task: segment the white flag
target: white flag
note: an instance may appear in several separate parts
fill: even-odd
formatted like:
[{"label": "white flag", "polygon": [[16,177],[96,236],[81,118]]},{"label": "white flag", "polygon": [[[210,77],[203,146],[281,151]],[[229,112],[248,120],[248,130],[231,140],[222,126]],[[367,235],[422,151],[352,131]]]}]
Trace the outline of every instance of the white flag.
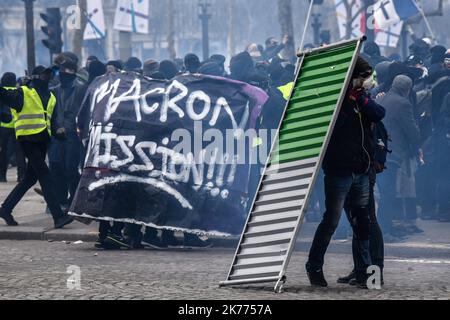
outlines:
[{"label": "white flag", "polygon": [[102,0],[88,0],[87,3],[87,23],[84,35],[84,40],[92,40],[104,38],[106,35],[106,31],[104,13],[103,9]]},{"label": "white flag", "polygon": [[347,22],[352,18],[352,27],[351,25],[352,32],[349,38],[354,38],[359,37],[363,35],[365,31],[365,27],[364,16],[362,11],[362,7],[361,0],[356,0],[352,8],[351,17],[347,17],[347,13],[345,5],[343,0],[335,0],[335,4],[336,12],[340,34],[341,39],[345,39],[347,36]]},{"label": "white flag", "polygon": [[380,46],[396,48],[400,39],[403,27],[404,22],[400,20],[400,22],[392,24],[392,25],[388,27],[378,31],[376,34],[375,42]]},{"label": "white flag", "polygon": [[149,0],[118,0],[118,3],[115,15],[114,28],[115,30],[147,34],[149,33]]},{"label": "white flag", "polygon": [[379,28],[386,28],[400,21],[404,21],[410,17],[415,15],[419,13],[419,10],[415,1],[416,0],[380,0],[374,4],[374,15],[376,23]]}]

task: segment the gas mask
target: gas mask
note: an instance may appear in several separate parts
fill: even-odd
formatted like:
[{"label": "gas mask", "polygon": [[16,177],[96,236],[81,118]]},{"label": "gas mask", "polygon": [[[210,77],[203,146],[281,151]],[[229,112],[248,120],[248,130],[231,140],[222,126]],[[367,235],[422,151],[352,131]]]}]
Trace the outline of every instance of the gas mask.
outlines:
[{"label": "gas mask", "polygon": [[375,83],[372,77],[370,77],[364,81],[362,87],[366,90],[370,90],[374,88],[375,87]]},{"label": "gas mask", "polygon": [[38,76],[32,76],[32,86],[38,90],[44,90],[42,91],[48,90],[50,81],[52,76],[51,77],[51,73],[44,73]]},{"label": "gas mask", "polygon": [[364,78],[359,77],[354,79],[353,78],[352,85],[353,89],[359,89],[363,87],[365,80]]}]

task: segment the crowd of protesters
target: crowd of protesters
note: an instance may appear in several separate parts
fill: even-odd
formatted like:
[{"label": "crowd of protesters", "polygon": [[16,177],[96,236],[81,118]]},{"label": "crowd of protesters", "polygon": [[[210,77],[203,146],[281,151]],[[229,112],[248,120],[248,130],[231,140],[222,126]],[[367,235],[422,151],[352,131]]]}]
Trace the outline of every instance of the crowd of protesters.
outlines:
[{"label": "crowd of protesters", "polygon": [[[364,81],[364,88],[369,92],[372,99],[386,110],[384,122],[389,138],[389,149],[393,151],[388,155],[385,169],[372,187],[378,211],[378,219],[386,239],[398,240],[410,234],[421,232],[416,222],[419,217],[424,220],[433,219],[444,222],[450,221],[450,204],[448,194],[450,187],[450,67],[450,52],[444,46],[434,45],[427,39],[417,40],[410,46],[411,55],[403,62],[398,55],[382,56],[379,47],[373,42],[366,43],[361,56],[367,61],[372,71],[370,81]],[[84,156],[83,140],[87,139],[90,113],[85,110],[80,110],[85,93],[95,78],[109,73],[134,72],[153,79],[170,80],[178,75],[190,73],[224,77],[249,83],[266,91],[269,97],[259,122],[260,128],[275,129],[289,97],[295,72],[295,57],[285,57],[282,52],[290,38],[285,36],[279,43],[273,36],[262,45],[250,44],[244,51],[233,56],[227,66],[225,56],[216,54],[203,61],[195,54],[188,54],[182,59],[157,61],[151,58],[143,62],[134,56],[125,61],[117,60],[103,61],[91,55],[82,68],[77,56],[69,52],[61,54],[55,58],[54,76],[48,85],[57,101],[52,129],[54,133],[49,144],[48,159],[54,194],[63,211],[67,212],[78,185]],[[7,182],[7,167],[12,165],[17,167],[17,181],[23,181],[27,165],[22,151],[15,138],[14,130],[7,118],[11,116],[8,108],[2,108],[0,167],[0,182]],[[104,223],[100,228],[100,238],[115,234],[116,245],[110,243],[111,247],[138,247],[143,242],[159,247],[176,246],[180,244],[171,232],[164,232],[159,238],[153,230],[148,228],[142,238],[133,236],[135,240],[131,244],[123,239],[123,225]],[[1,79],[1,87],[12,88],[28,84],[29,79],[16,77],[14,73],[5,73]],[[318,182],[308,218],[314,221],[314,212],[323,209],[323,186]],[[185,236],[192,246],[205,246],[210,245],[201,239]],[[255,191],[259,176],[255,175],[250,184],[250,194]],[[128,230],[128,234],[142,234],[140,230]],[[345,231],[346,223],[342,222],[340,228]],[[36,192],[43,194],[42,190],[37,188]],[[105,247],[102,241],[98,247]]]},{"label": "crowd of protesters", "polygon": [[[284,60],[282,52],[289,38],[285,36],[281,44],[274,37],[267,39],[265,48],[254,44],[249,45],[246,50],[234,56],[227,66],[225,56],[216,54],[203,61],[196,55],[191,53],[181,59],[157,61],[151,58],[143,62],[134,56],[124,61],[119,60],[101,61],[96,56],[89,56],[81,68],[79,58],[71,52],[66,52],[54,57],[53,76],[46,84],[46,89],[50,90],[57,102],[51,117],[52,135],[48,137],[48,164],[52,185],[52,199],[56,198],[63,212],[68,212],[78,186],[85,156],[85,144],[89,134],[90,110],[82,108],[83,100],[90,84],[98,77],[111,73],[134,72],[152,79],[163,80],[170,80],[179,75],[188,74],[198,74],[228,78],[249,83],[266,91],[270,95],[258,125],[270,129],[277,127],[275,113],[281,117],[289,91],[287,85],[293,81],[295,68],[295,56]],[[159,232],[155,229],[147,228],[143,234],[139,226],[116,223],[101,222],[99,241],[96,246],[100,248],[114,249],[121,248],[140,248],[142,244],[160,248],[183,246],[202,247],[210,246],[209,242],[188,234],[184,234],[184,243],[179,241],[171,231]],[[19,185],[26,175],[26,160],[16,139],[11,106],[7,97],[2,97],[2,117],[0,163],[0,181],[7,182],[7,168],[11,165],[17,166]],[[9,72],[4,74],[1,80],[1,87],[15,89],[22,93],[22,86],[34,87],[40,74],[34,72],[32,77],[17,78],[15,74]],[[6,208],[5,203],[0,216],[10,225],[18,225],[11,214],[14,206]],[[49,188],[34,188],[36,192],[45,197]],[[255,190],[258,177],[254,175],[252,182]],[[47,200],[48,208],[46,213],[52,213],[51,207]],[[32,187],[27,183],[21,189]]]}]

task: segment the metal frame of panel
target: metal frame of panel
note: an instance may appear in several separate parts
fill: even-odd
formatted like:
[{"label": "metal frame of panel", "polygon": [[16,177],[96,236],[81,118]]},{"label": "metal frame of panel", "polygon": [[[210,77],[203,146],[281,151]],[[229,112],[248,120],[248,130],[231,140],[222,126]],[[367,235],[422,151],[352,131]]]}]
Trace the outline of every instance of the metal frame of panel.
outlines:
[{"label": "metal frame of panel", "polygon": [[[295,79],[295,84],[285,108],[273,145],[256,193],[230,269],[226,281],[220,282],[220,286],[276,282],[275,291],[280,293],[286,280],[286,272],[306,210],[314,186],[341,107],[354,70],[355,64],[361,48],[362,42],[366,40],[365,36],[358,39],[340,42],[329,46],[310,50],[299,54],[299,61]],[[355,46],[349,67],[344,79],[342,88],[338,91],[339,97],[334,105],[334,109],[324,108],[323,113],[332,113],[332,118],[320,147],[319,155],[304,153],[304,160],[299,160],[286,158],[284,162],[277,153],[278,163],[273,163],[274,152],[282,135],[281,131],[285,122],[289,107],[296,89],[301,85],[300,78],[305,58],[332,50],[336,50],[351,45]],[[287,153],[291,150],[301,150],[305,146],[313,146],[316,141],[312,138],[302,146],[293,136],[293,143],[284,146]],[[300,118],[294,118],[289,122],[301,127]],[[310,129],[317,134],[324,133],[320,128]],[[237,263],[244,258],[246,263]],[[257,238],[264,238],[262,243]],[[299,111],[305,114],[304,110]]]}]

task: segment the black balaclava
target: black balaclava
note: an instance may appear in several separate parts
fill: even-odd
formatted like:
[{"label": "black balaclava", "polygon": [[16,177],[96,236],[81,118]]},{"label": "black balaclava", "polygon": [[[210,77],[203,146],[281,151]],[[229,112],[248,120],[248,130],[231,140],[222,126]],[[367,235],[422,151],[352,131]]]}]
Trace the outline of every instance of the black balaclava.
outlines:
[{"label": "black balaclava", "polygon": [[43,66],[38,66],[33,69],[32,74],[33,78],[32,80],[32,84],[35,89],[39,91],[48,91],[50,79],[51,79],[51,71],[50,71]]},{"label": "black balaclava", "polygon": [[[72,86],[74,82],[76,79],[77,64],[72,60],[67,59],[66,61],[61,64],[60,69],[59,77],[61,85],[61,87],[66,88]],[[67,73],[62,70],[66,70],[65,69],[71,70],[74,72],[72,73]]]},{"label": "black balaclava", "polygon": [[76,74],[66,73],[64,72],[60,72],[59,74],[60,84],[61,82],[61,87],[66,88],[72,85],[76,79]]}]

